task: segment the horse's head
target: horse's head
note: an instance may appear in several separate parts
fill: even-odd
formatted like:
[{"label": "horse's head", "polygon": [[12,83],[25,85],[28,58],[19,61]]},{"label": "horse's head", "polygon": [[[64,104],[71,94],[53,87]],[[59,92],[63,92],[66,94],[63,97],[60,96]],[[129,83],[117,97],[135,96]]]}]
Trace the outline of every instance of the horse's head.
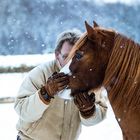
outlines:
[{"label": "horse's head", "polygon": [[[92,27],[86,22],[85,22],[87,33],[86,33],[84,38],[85,40],[81,45],[75,52],[74,56],[70,65],[70,68],[69,66],[72,75],[70,78],[70,85],[71,89],[75,92],[78,90],[84,91],[99,87],[102,83],[104,79],[105,73],[113,45],[114,41],[115,32],[111,30],[108,30],[101,28],[94,22],[94,27]],[[80,39],[79,42],[84,40]],[[75,44],[78,45],[78,44],[79,43]],[[76,45],[75,48],[77,47]]]}]

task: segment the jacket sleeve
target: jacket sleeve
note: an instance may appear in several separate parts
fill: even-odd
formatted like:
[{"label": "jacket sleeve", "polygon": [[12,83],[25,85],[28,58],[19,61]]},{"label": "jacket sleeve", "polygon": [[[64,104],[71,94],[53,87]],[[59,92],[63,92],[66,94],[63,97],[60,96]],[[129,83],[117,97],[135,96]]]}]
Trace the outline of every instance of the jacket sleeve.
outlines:
[{"label": "jacket sleeve", "polygon": [[105,94],[105,90],[102,86],[102,88],[96,92],[94,92],[95,94],[96,99],[95,106],[96,108],[94,113],[93,116],[89,117],[91,118],[86,119],[81,116],[80,112],[79,111],[81,121],[83,125],[88,126],[96,125],[97,124],[103,120],[104,120],[104,117],[105,119],[107,113],[107,109],[106,98],[104,92]]},{"label": "jacket sleeve", "polygon": [[47,109],[49,105],[44,104],[41,100],[38,93],[40,92],[40,90],[41,86],[45,84],[46,75],[45,75],[40,67],[36,67],[31,71],[29,73],[25,78],[22,83],[19,89],[18,94],[16,99],[15,104],[14,106],[15,110],[21,119],[27,122],[33,122],[37,120],[42,117],[42,115],[46,109]]}]

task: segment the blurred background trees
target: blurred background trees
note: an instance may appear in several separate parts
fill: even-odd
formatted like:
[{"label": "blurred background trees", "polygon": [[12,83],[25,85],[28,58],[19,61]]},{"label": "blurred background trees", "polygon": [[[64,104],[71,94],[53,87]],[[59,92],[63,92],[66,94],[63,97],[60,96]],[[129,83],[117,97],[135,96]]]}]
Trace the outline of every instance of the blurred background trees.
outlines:
[{"label": "blurred background trees", "polygon": [[121,3],[102,3],[98,1],[90,0],[75,0],[71,1],[65,0],[36,0],[32,1],[28,0],[20,0],[22,1],[16,0],[12,1],[6,0],[1,0],[0,5],[0,55],[7,55],[30,54],[40,54],[52,52],[54,51],[55,43],[57,35],[64,30],[68,29],[77,28],[84,32],[85,30],[84,21],[87,20],[92,25],[93,20],[97,21],[100,25],[108,28],[112,28],[134,39],[135,41],[140,42],[140,34],[139,36],[140,28],[140,4],[135,2],[135,4],[133,5]]}]

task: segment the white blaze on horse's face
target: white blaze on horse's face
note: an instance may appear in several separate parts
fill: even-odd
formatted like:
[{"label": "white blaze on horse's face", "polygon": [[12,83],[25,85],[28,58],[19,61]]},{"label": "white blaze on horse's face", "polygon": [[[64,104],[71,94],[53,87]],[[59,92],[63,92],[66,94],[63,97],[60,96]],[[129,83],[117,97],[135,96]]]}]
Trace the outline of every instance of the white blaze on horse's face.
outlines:
[{"label": "white blaze on horse's face", "polygon": [[[71,91],[71,89],[65,89],[61,91],[58,93],[58,95],[60,98],[69,100],[73,99],[71,95],[70,97]],[[71,59],[60,71],[60,72],[64,72],[66,74],[71,75],[69,68],[69,67],[71,63]]]},{"label": "white blaze on horse's face", "polygon": [[70,61],[60,70],[60,72],[64,72],[66,74],[71,75],[71,73],[69,67],[71,63],[72,60],[68,60]]}]

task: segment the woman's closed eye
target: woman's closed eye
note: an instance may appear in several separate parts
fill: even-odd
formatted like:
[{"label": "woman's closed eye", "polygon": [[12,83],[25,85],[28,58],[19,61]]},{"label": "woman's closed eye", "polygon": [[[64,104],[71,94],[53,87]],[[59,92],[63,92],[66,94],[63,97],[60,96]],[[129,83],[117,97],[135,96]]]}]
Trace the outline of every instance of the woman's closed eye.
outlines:
[{"label": "woman's closed eye", "polygon": [[68,56],[68,54],[63,54],[65,55],[62,55],[63,60],[65,60]]}]

